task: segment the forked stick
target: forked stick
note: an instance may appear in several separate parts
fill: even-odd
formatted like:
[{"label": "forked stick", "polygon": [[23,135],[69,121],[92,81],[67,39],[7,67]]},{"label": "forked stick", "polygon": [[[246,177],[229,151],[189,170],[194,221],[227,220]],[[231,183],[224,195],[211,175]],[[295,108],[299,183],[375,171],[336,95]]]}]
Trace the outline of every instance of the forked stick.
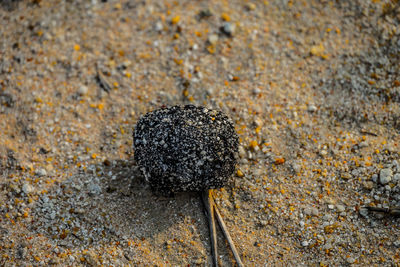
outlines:
[{"label": "forked stick", "polygon": [[202,192],[202,196],[203,202],[205,206],[207,215],[209,223],[211,242],[212,247],[211,247],[213,258],[213,262],[214,266],[218,267],[218,262],[217,243],[216,234],[215,215],[216,215],[219,224],[225,237],[226,238],[231,249],[238,266],[243,267],[244,266],[241,260],[233,241],[231,237],[220,213],[213,199],[212,194],[212,190],[206,190]]},{"label": "forked stick", "polygon": [[209,224],[211,242],[211,246],[213,265],[216,267],[218,266],[217,241],[216,232],[215,218],[214,215],[214,208],[215,206],[211,196],[211,190],[203,190],[201,194]]}]

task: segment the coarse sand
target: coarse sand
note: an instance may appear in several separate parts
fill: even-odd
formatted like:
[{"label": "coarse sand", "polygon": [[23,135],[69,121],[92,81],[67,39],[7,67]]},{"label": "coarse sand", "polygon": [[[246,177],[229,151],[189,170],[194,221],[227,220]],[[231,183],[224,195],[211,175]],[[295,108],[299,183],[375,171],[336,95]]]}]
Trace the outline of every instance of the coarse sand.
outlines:
[{"label": "coarse sand", "polygon": [[[211,262],[209,231],[198,194],[188,192],[166,197],[154,194],[134,159],[133,138],[134,126],[143,114],[160,108],[190,104],[224,112],[231,119],[239,136],[238,161],[233,177],[224,188],[215,190],[215,201],[227,225],[245,266],[400,266],[400,219],[368,210],[366,206],[389,208],[400,206],[400,2],[395,0],[312,1],[268,0],[229,1],[39,0],[12,1],[2,0],[0,7],[0,266],[209,266]],[[234,266],[234,259],[220,233],[217,240],[221,266]]]}]

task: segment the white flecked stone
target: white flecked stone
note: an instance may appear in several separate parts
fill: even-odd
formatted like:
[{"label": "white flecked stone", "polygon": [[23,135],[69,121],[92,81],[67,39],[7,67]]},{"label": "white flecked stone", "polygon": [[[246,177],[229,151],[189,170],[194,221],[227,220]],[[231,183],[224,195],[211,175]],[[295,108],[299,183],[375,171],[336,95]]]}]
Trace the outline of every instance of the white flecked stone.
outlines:
[{"label": "white flecked stone", "polygon": [[22,191],[26,194],[28,194],[32,192],[33,192],[33,188],[29,183],[25,183],[22,187]]},{"label": "white flecked stone", "polygon": [[303,247],[307,247],[309,244],[309,242],[305,240],[301,242],[301,244]]},{"label": "white flecked stone", "polygon": [[383,185],[385,185],[392,181],[393,174],[392,170],[389,168],[384,168],[386,169],[381,169],[380,174],[380,183]]},{"label": "white flecked stone", "polygon": [[339,204],[335,206],[337,207],[336,208],[338,212],[344,212],[345,210],[345,206]]},{"label": "white flecked stone", "polygon": [[41,168],[37,170],[36,171],[35,173],[36,175],[41,177],[42,176],[46,176],[47,174],[46,170],[42,168]]},{"label": "white flecked stone", "polygon": [[88,90],[88,87],[83,85],[78,89],[78,94],[82,96],[87,94]]},{"label": "white flecked stone", "polygon": [[400,182],[400,173],[396,173],[393,177],[393,182],[397,183]]}]

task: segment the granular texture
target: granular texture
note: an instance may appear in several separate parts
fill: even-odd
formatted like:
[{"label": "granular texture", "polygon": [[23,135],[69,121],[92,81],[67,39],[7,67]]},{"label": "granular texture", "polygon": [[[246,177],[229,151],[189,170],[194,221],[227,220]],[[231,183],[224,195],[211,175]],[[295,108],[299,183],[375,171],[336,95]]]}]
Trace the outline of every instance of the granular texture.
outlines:
[{"label": "granular texture", "polygon": [[197,191],[224,186],[235,169],[238,147],[238,136],[230,119],[222,112],[192,105],[186,106],[174,106],[169,108],[159,109],[146,114],[138,120],[134,133],[134,150],[136,162],[142,169],[151,186],[159,192]]}]

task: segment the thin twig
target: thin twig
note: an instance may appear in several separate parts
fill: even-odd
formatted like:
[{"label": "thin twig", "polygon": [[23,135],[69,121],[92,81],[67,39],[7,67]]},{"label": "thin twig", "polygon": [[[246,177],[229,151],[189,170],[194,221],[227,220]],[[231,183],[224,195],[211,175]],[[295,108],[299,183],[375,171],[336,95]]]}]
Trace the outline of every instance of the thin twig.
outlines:
[{"label": "thin twig", "polygon": [[102,89],[108,93],[112,90],[111,84],[103,74],[99,67],[99,65],[98,63],[96,64],[97,80],[101,88]]},{"label": "thin twig", "polygon": [[375,207],[371,206],[366,206],[365,208],[369,210],[369,211],[380,212],[394,216],[400,216],[400,207],[382,208]]},{"label": "thin twig", "polygon": [[211,190],[204,190],[201,195],[202,195],[202,199],[205,207],[205,209],[209,224],[211,242],[211,246],[213,262],[214,266],[217,267],[218,265],[217,241],[216,232],[216,227],[214,215],[214,207],[211,196]]},{"label": "thin twig", "polygon": [[218,221],[221,228],[225,236],[233,253],[235,259],[239,267],[243,267],[244,266],[241,260],[238,252],[231,237],[220,213],[218,209],[213,200],[212,195],[210,195],[210,204],[214,206],[214,210]]},{"label": "thin twig", "polygon": [[367,130],[362,129],[361,131],[360,129],[360,133],[365,134],[372,135],[373,136],[377,136],[379,135],[375,133]]}]

